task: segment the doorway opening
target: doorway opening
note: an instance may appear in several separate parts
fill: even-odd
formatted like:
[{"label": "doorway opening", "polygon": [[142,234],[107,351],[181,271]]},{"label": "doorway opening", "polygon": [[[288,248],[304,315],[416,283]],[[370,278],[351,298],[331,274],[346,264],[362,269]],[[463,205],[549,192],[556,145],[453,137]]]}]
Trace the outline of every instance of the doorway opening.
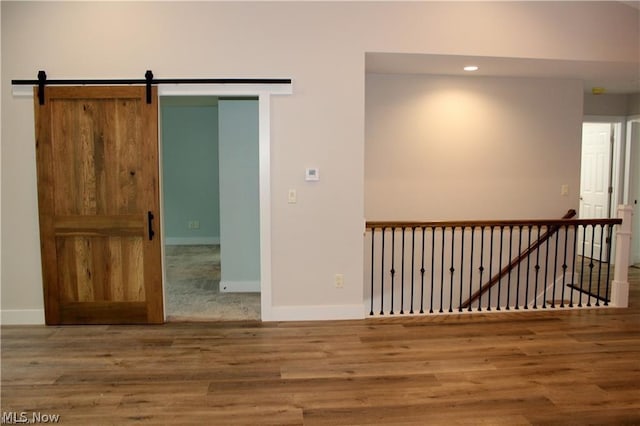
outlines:
[{"label": "doorway opening", "polygon": [[[584,219],[610,218],[616,216],[616,208],[621,198],[621,151],[622,133],[622,122],[614,121],[594,121],[583,122],[582,136],[579,218]],[[614,236],[599,235],[603,231],[592,227],[587,227],[579,233],[577,247],[578,255],[588,257],[597,261],[608,262],[608,252],[612,257],[614,246],[609,253],[609,245]]]},{"label": "doorway opening", "polygon": [[221,98],[216,96],[169,96],[160,98],[163,229],[164,234],[165,314],[168,321],[241,320],[259,320],[261,316],[260,277],[260,208],[259,204],[258,97]]}]

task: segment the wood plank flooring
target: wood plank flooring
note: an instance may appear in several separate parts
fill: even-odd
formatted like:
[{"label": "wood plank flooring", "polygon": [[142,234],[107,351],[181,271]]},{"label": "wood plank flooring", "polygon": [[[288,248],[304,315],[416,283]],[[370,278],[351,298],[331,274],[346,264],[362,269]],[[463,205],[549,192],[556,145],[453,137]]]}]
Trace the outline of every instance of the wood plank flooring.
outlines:
[{"label": "wood plank flooring", "polygon": [[2,326],[2,412],[59,414],[61,424],[124,424],[295,425],[413,425],[640,424],[640,270],[632,268],[631,308],[480,315],[454,315],[437,317],[289,323],[230,322],[226,323],[174,323],[158,326],[74,326],[70,327]]}]

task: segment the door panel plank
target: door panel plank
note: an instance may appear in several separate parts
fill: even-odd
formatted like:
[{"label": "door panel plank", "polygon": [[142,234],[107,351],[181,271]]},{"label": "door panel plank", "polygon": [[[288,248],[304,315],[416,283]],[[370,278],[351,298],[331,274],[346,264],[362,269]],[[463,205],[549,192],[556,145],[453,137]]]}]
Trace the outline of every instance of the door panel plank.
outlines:
[{"label": "door panel plank", "polygon": [[76,215],[72,216],[60,216],[56,217],[54,227],[58,236],[72,236],[76,235],[95,236],[100,236],[123,235],[143,237],[145,235],[146,217],[143,215],[115,215],[85,216]]},{"label": "door panel plank", "polygon": [[61,324],[103,324],[107,323],[112,324],[135,324],[148,323],[146,302],[109,302],[104,302],[82,303],[76,302],[65,304],[61,309]]},{"label": "door panel plank", "polygon": [[147,104],[145,87],[48,87],[44,106],[40,105],[35,95],[37,167],[45,314],[47,324],[102,323],[162,323],[163,319],[161,261],[159,232],[151,239],[148,232],[147,212],[154,212],[154,226],[159,227],[158,149],[157,138],[157,90],[153,88],[152,104]]},{"label": "door panel plank", "polygon": [[79,300],[78,293],[78,281],[76,264],[76,260],[74,255],[75,251],[75,240],[70,238],[56,238],[57,245],[58,261],[58,281],[61,283],[60,288],[62,302],[70,302],[75,300]]},{"label": "door panel plank", "polygon": [[94,295],[94,284],[93,263],[91,255],[91,244],[90,239],[82,237],[75,238],[74,252],[67,252],[67,255],[72,256],[75,254],[76,258],[76,266],[78,281],[77,280],[78,294],[78,301],[87,302],[95,300]]},{"label": "door panel plank", "polygon": [[118,237],[113,237],[108,239],[108,255],[110,268],[109,275],[110,282],[109,283],[111,301],[124,301],[124,285],[122,250],[122,238]]}]

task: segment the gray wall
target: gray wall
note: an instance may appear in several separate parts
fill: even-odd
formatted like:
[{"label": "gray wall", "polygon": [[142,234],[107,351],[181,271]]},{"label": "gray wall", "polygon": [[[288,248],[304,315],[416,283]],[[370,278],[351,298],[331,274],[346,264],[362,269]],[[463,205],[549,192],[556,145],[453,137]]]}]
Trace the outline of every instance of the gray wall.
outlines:
[{"label": "gray wall", "polygon": [[[187,99],[181,103],[179,99],[163,100],[161,102],[164,222],[165,244],[209,244],[218,243],[220,238],[218,158],[218,110],[216,105],[195,105]],[[189,229],[188,221],[199,221],[199,229]]]},{"label": "gray wall", "polygon": [[628,100],[627,111],[627,115],[640,115],[640,93],[635,93],[637,94],[628,95],[627,100]]},{"label": "gray wall", "polygon": [[260,269],[259,211],[258,128],[258,100],[219,100],[219,115],[220,194],[221,248],[221,291],[259,291]]},{"label": "gray wall", "polygon": [[633,108],[633,103],[630,95],[618,94],[605,94],[601,95],[585,94],[584,103],[584,115],[603,116],[624,116],[633,114],[629,111]]}]

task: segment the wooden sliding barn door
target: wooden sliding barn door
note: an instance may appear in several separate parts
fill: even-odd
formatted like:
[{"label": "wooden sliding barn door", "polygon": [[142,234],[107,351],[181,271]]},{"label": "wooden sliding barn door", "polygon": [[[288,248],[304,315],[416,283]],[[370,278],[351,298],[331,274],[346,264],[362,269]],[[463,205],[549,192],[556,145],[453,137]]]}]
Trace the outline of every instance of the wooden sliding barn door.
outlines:
[{"label": "wooden sliding barn door", "polygon": [[46,324],[66,324],[162,323],[163,315],[159,198],[157,124],[157,90],[153,87],[152,102],[147,104],[145,87],[50,87],[45,88],[45,103],[40,105],[35,91],[35,110],[39,213]]}]

